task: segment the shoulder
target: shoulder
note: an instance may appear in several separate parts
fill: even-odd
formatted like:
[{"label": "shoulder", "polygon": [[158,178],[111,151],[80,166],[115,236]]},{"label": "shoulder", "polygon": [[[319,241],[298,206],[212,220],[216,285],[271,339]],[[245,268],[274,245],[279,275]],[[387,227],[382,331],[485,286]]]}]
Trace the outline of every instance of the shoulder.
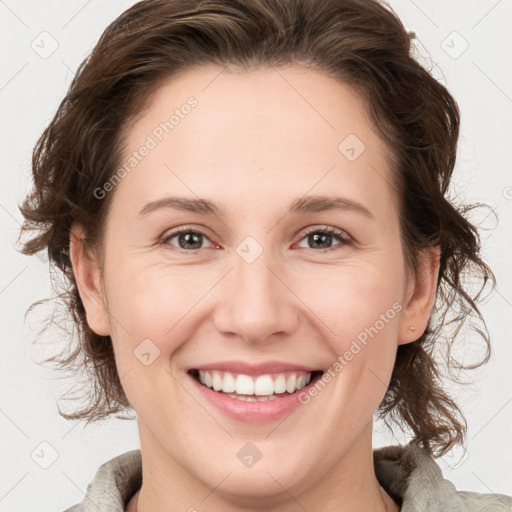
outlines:
[{"label": "shoulder", "polygon": [[374,450],[374,462],[376,475],[379,481],[389,494],[402,504],[401,512],[499,512],[512,511],[512,497],[499,494],[482,494],[457,490],[451,482],[443,478],[442,470],[430,455],[414,442],[406,446],[390,446]]},{"label": "shoulder", "polygon": [[88,486],[83,501],[65,510],[64,512],[96,512],[99,510],[103,510],[111,512],[124,512],[126,503],[135,492],[140,488],[142,481],[142,462],[140,450],[132,450],[116,457],[106,462],[100,466],[93,479]]}]

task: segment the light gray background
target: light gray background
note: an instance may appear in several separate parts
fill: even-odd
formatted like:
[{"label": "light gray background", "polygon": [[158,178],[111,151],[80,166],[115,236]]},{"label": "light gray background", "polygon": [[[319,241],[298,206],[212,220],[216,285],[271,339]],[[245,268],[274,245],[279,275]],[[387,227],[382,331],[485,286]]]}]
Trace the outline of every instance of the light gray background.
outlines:
[{"label": "light gray background", "polygon": [[[31,149],[64,95],[76,69],[95,44],[106,25],[134,2],[126,0],[103,2],[98,0],[38,1],[0,0],[0,42],[3,50],[0,80],[1,126],[0,212],[2,253],[2,270],[0,275],[2,380],[0,403],[1,455],[0,510],[19,511],[60,511],[82,500],[87,486],[100,464],[123,452],[139,446],[135,421],[113,420],[84,430],[82,424],[65,421],[57,412],[56,401],[66,384],[55,380],[56,375],[34,363],[50,351],[49,342],[33,345],[36,333],[49,309],[45,306],[24,321],[24,312],[33,301],[51,296],[47,262],[43,259],[24,257],[15,250],[21,216],[17,207],[29,187]],[[458,100],[462,113],[462,129],[454,192],[469,201],[482,201],[492,206],[500,218],[497,227],[485,212],[476,218],[483,228],[484,254],[498,278],[498,288],[482,308],[494,342],[494,357],[484,370],[473,373],[474,385],[453,388],[463,407],[469,423],[468,454],[456,465],[462,454],[447,456],[440,463],[446,476],[460,489],[512,494],[512,442],[510,433],[512,410],[510,320],[512,312],[511,240],[512,177],[510,173],[511,139],[512,81],[510,54],[512,47],[511,0],[450,0],[394,0],[390,2],[409,29],[418,35],[417,51]],[[374,445],[397,442],[378,425]],[[56,330],[50,336],[55,343],[66,338]]]}]

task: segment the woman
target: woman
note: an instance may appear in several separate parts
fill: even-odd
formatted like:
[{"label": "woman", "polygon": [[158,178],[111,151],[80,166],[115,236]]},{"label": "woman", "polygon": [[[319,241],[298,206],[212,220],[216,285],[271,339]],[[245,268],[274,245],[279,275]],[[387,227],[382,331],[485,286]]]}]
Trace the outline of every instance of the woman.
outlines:
[{"label": "woman", "polygon": [[[359,511],[512,510],[512,498],[455,491],[433,459],[464,440],[465,422],[458,407],[439,384],[439,371],[431,350],[449,317],[461,324],[473,315],[480,318],[476,297],[469,295],[460,277],[470,266],[484,284],[494,276],[480,257],[477,229],[445,198],[455,161],[459,124],[459,111],[453,97],[410,56],[410,37],[395,15],[376,1],[253,0],[179,1],[149,0],[134,5],[107,28],[88,60],[79,69],[68,94],[33,152],[34,191],[22,206],[26,228],[40,230],[23,248],[28,255],[47,247],[50,259],[69,280],[68,306],[80,331],[80,345],[61,362],[67,368],[82,361],[92,374],[90,405],[65,417],[95,420],[132,408],[137,416],[141,449],[121,455],[100,468],[83,502],[69,510],[153,511],[186,510],[342,510]],[[372,421],[375,411],[411,429],[411,444],[372,451]]]}]

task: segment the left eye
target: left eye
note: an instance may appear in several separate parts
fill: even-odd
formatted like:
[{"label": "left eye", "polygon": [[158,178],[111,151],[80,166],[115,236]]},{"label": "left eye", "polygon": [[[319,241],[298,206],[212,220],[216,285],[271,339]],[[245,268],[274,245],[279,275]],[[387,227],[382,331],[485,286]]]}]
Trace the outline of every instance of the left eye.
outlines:
[{"label": "left eye", "polygon": [[[342,231],[332,227],[327,227],[325,228],[318,228],[308,231],[301,240],[306,240],[308,244],[317,245],[321,245],[321,247],[316,247],[316,248],[326,250],[332,249],[338,246],[349,245],[351,241],[349,237]],[[334,247],[329,245],[332,243],[333,239],[337,239],[340,243],[336,244]],[[308,248],[315,248],[315,247],[305,247]]]}]

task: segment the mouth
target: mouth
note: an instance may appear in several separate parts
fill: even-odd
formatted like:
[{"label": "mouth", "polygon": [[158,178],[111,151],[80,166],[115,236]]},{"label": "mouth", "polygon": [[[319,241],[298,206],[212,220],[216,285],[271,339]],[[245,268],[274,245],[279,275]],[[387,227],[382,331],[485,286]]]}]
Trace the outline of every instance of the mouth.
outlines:
[{"label": "mouth", "polygon": [[290,371],[252,375],[222,370],[210,370],[192,369],[187,372],[202,386],[227,398],[245,402],[264,402],[277,400],[296,395],[306,386],[311,385],[322,376],[323,370],[308,371]]}]

